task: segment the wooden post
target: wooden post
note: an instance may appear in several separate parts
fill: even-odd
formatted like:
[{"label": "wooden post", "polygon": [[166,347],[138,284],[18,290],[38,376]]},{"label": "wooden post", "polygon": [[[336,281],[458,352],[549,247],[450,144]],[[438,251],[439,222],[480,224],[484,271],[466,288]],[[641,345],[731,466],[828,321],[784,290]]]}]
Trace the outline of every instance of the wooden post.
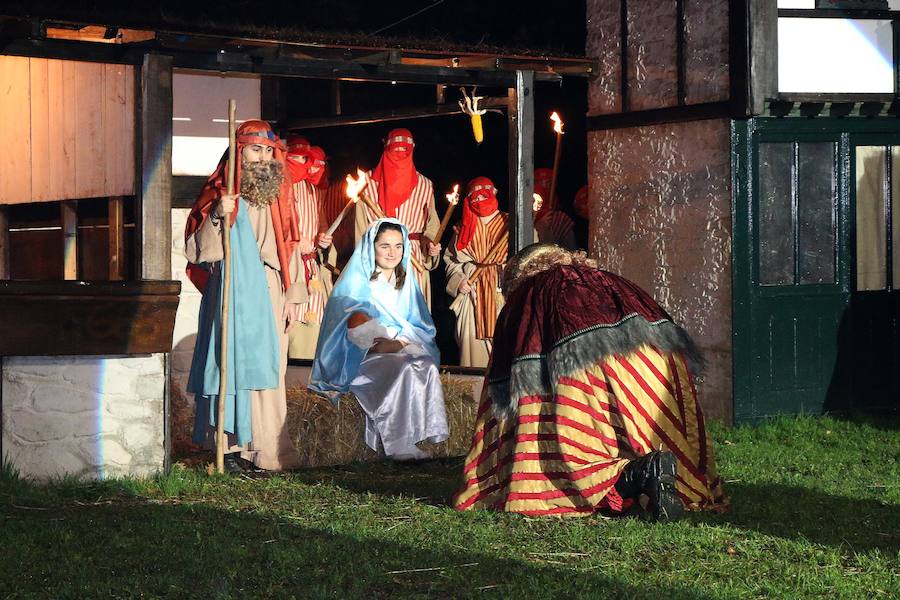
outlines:
[{"label": "wooden post", "polygon": [[332,88],[331,92],[332,96],[332,114],[339,117],[342,113],[341,84],[341,82],[338,78],[332,82]]},{"label": "wooden post", "polygon": [[509,245],[509,255],[512,256],[526,246],[534,242],[532,209],[534,182],[534,141],[534,71],[516,71],[516,86],[508,91],[509,105],[508,113],[509,133],[508,140],[510,228]]},{"label": "wooden post", "polygon": [[108,198],[108,249],[109,271],[108,275],[110,280],[120,280],[124,279],[124,251],[123,247],[124,239],[124,218],[123,214],[124,200],[123,196],[116,196]]},{"label": "wooden post", "polygon": [[135,271],[139,279],[171,280],[171,255],[172,237],[171,233],[172,173],[172,57],[145,53],[141,71],[140,112],[137,120],[140,124],[140,171],[138,180],[142,183],[136,199],[136,258],[139,262]]},{"label": "wooden post", "polygon": [[10,267],[10,250],[9,227],[9,206],[0,206],[0,280],[11,278]]},{"label": "wooden post", "polygon": [[64,201],[60,203],[63,240],[63,278],[66,280],[76,280],[78,271],[77,217],[77,201]]}]

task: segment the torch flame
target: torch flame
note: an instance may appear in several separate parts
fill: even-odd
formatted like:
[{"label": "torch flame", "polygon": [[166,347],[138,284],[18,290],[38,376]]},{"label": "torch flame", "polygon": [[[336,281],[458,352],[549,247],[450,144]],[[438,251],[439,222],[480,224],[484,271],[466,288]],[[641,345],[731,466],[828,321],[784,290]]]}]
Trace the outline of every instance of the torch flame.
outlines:
[{"label": "torch flame", "polygon": [[365,172],[358,168],[357,173],[357,178],[354,179],[349,173],[346,177],[347,184],[346,193],[349,198],[353,199],[354,203],[358,201],[360,192],[363,190],[366,184],[366,176]]},{"label": "torch flame", "polygon": [[543,200],[540,194],[537,193],[533,193],[533,212],[539,212],[543,204]]},{"label": "torch flame", "polygon": [[554,111],[549,118],[554,122],[553,128],[556,133],[561,135],[564,134],[563,127],[563,123],[557,112]]},{"label": "torch flame", "polygon": [[449,204],[453,205],[457,204],[459,200],[459,196],[458,192],[459,188],[459,184],[455,184],[451,193],[445,195]]}]

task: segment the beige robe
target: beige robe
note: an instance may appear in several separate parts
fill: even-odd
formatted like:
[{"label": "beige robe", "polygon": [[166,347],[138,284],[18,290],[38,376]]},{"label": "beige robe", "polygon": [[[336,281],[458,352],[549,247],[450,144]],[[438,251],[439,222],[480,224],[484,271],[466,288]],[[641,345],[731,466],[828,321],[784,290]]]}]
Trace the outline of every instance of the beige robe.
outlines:
[{"label": "beige robe", "polygon": [[[229,435],[227,453],[240,451],[242,456],[261,468],[274,471],[296,468],[300,463],[300,457],[291,440],[286,421],[287,414],[285,381],[288,339],[282,315],[286,303],[303,303],[308,299],[303,268],[298,249],[290,259],[290,287],[285,294],[281,279],[274,230],[269,207],[257,208],[240,199],[247,211],[265,269],[272,309],[281,345],[279,385],[277,389],[258,390],[250,392],[252,441],[245,447],[235,445],[234,436]],[[185,245],[185,255],[188,261],[196,264],[221,261],[223,257],[221,223],[215,224],[207,217],[196,232],[189,237]],[[215,437],[215,427],[209,427],[207,433],[206,447],[214,447]]]},{"label": "beige robe", "polygon": [[[418,173],[418,181],[408,200],[401,204],[397,211],[397,219],[406,226],[410,234],[425,236],[433,240],[440,225],[440,219],[436,211],[432,180]],[[431,308],[431,291],[430,272],[440,264],[440,255],[430,256],[423,252],[420,240],[410,240],[413,254],[424,266],[425,272],[418,272],[411,263],[410,269],[416,272],[418,283],[429,308]],[[357,244],[369,227],[377,218],[363,202],[359,202],[356,207],[355,243]],[[378,204],[378,184],[372,179],[370,170],[366,191],[374,203]]]},{"label": "beige robe", "polygon": [[[507,229],[506,216],[498,212],[491,216],[480,220],[478,228],[472,241],[465,249],[460,250],[456,247],[458,232],[453,235],[447,248],[444,253],[444,260],[447,279],[446,292],[455,299],[451,304],[451,309],[456,316],[455,334],[460,353],[460,366],[486,368],[492,348],[492,339],[478,339],[476,332],[476,312],[483,309],[478,304],[474,287],[462,300],[458,300],[460,283],[464,280],[471,277],[477,266],[478,259],[475,255],[474,247],[477,243],[484,252],[491,248]],[[489,317],[495,320],[504,303],[503,297],[497,285],[493,286],[495,310]],[[499,229],[494,227],[494,235],[488,235],[488,225],[494,218],[501,218],[503,222],[494,224],[503,226]],[[484,285],[483,280],[474,285]]]}]

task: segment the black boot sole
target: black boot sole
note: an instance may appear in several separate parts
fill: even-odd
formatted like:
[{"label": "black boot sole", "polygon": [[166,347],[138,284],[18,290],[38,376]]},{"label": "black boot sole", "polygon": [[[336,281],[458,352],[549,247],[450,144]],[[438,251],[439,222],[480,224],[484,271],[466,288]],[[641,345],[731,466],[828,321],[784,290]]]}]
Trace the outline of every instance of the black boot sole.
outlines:
[{"label": "black boot sole", "polygon": [[673,521],[681,518],[684,513],[684,508],[681,500],[677,492],[677,462],[672,452],[661,452],[656,459],[658,470],[658,475],[654,477],[655,481],[648,482],[651,488],[647,491],[650,501],[646,516],[650,521],[663,522]]}]

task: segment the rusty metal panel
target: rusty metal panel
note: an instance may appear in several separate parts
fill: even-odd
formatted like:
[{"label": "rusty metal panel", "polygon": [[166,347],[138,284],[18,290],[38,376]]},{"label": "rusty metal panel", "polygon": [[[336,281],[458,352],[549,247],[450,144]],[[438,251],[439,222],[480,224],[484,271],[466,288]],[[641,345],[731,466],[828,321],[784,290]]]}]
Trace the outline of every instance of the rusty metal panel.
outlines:
[{"label": "rusty metal panel", "polygon": [[731,256],[730,121],[722,119],[655,126],[590,132],[588,141],[590,205],[590,254],[599,260],[601,266],[635,281],[653,295],[693,336],[709,362],[699,392],[707,416],[732,422]]},{"label": "rusty metal panel", "polygon": [[677,105],[677,86],[676,7],[675,2],[659,2],[655,0],[628,1],[628,39],[627,43],[628,63],[628,102],[630,110],[645,110]]},{"label": "rusty metal panel", "polygon": [[684,0],[685,22],[685,48],[686,104],[729,100],[729,0]]},{"label": "rusty metal panel", "polygon": [[589,80],[588,96],[589,114],[605,114],[621,112],[621,58],[620,35],[620,3],[607,0],[587,0],[586,5],[587,26],[586,39],[586,56],[597,58],[600,64],[596,76]]}]

